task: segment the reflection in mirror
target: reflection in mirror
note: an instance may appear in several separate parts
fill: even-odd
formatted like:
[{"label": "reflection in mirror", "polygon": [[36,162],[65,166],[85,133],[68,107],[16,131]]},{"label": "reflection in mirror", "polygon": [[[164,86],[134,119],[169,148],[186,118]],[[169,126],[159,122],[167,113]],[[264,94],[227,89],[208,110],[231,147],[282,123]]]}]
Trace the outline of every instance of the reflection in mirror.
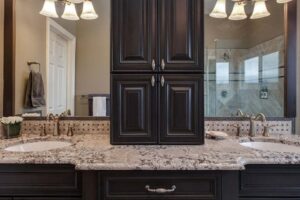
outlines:
[{"label": "reflection in mirror", "polygon": [[[98,15],[98,18],[85,13],[89,7],[83,8],[83,3],[69,5],[69,4],[64,5],[63,1],[56,1],[54,7],[46,3],[55,3],[47,0],[15,0],[15,90],[14,94],[15,98],[15,114],[34,113],[39,113],[44,116],[49,113],[59,114],[68,110],[70,110],[71,115],[82,116],[106,116],[110,113],[106,106],[109,102],[109,82],[110,60],[110,0],[96,0],[92,1],[95,11]],[[50,13],[56,12],[59,18],[50,18],[44,17]],[[67,20],[68,19],[74,19],[73,13],[77,17],[81,19],[77,21]],[[72,10],[72,6],[76,6],[76,10]],[[68,5],[68,9],[63,9]],[[44,93],[42,86],[44,84]],[[27,62],[31,62],[29,66]],[[37,76],[40,72],[41,76]],[[42,77],[43,82],[40,81]]]},{"label": "reflection in mirror", "polygon": [[[206,0],[205,3],[205,47],[205,115],[211,117],[229,117],[239,109],[241,109],[246,113],[263,113],[270,117],[284,117],[284,81],[285,77],[284,70],[285,66],[284,57],[285,50],[284,31],[284,5],[276,3],[276,1],[266,1],[268,11],[272,15],[259,19],[249,19],[253,11],[253,4],[246,4],[245,9],[248,18],[242,17],[243,20],[231,20],[227,18],[222,19],[209,16],[215,5],[216,1]],[[232,1],[227,1],[227,10],[231,11],[234,5]]]}]

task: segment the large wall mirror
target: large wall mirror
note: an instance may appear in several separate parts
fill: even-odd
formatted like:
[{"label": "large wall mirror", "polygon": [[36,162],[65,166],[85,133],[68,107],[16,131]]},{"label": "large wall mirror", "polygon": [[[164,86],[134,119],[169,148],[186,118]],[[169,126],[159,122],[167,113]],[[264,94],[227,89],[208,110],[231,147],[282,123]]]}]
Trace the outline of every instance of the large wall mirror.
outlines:
[{"label": "large wall mirror", "polygon": [[[73,21],[60,18],[65,6],[62,1],[57,1],[55,5],[59,18],[48,18],[40,14],[45,0],[2,0],[0,6],[0,68],[1,72],[0,87],[0,96],[4,97],[0,102],[0,115],[5,115],[29,113],[40,113],[43,117],[49,113],[58,114],[69,110],[72,116],[109,116],[110,66],[110,4],[111,0],[92,0],[95,10],[98,15],[98,19]],[[204,0],[205,8],[205,64],[205,117],[231,117],[239,108],[248,113],[264,112],[268,117],[295,117],[296,91],[296,0],[286,4],[279,4],[274,0],[265,1],[271,16],[260,19],[249,19],[255,5],[250,1],[245,7],[245,12],[249,18],[242,20],[218,19],[210,16],[217,0]],[[28,102],[28,84],[31,72],[41,74],[44,85],[45,106],[39,100],[37,95],[37,102]],[[229,16],[234,6],[232,0],[227,0],[227,11]],[[82,11],[82,3],[76,5],[76,10],[79,16]],[[35,85],[29,88],[36,87],[40,93],[39,87]]]},{"label": "large wall mirror", "polygon": [[[76,4],[76,10],[77,14],[80,19],[75,21],[62,18],[65,6],[67,6],[64,1],[55,1],[55,9],[59,18],[48,18],[40,13],[44,5],[45,0],[8,0],[13,3],[14,11],[14,55],[13,110],[14,114],[22,114],[26,113],[29,115],[39,114],[44,116],[50,113],[59,114],[67,111],[73,116],[109,116],[109,109],[110,71],[110,0],[101,0],[93,1],[93,7],[98,15],[98,19],[86,20],[81,18],[81,14],[83,9],[83,3]],[[43,92],[41,81],[30,81],[38,78],[37,73],[41,74],[45,91]],[[44,92],[44,100],[40,99]]]}]

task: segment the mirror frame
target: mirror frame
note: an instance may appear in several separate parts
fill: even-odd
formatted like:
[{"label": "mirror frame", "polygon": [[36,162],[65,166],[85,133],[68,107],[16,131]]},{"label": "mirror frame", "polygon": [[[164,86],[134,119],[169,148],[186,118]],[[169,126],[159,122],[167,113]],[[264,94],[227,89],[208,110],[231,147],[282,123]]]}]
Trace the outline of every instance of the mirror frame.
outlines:
[{"label": "mirror frame", "polygon": [[[297,96],[297,86],[296,82],[297,78],[297,14],[297,0],[295,0],[285,5],[284,13],[284,17],[285,25],[284,30],[286,50],[285,55],[285,88],[284,103],[285,101],[284,110],[284,117],[289,118],[296,118]],[[14,84],[15,76],[14,78],[15,60],[15,40],[14,42],[15,28],[14,26],[15,22],[15,0],[4,0],[4,68],[4,75],[3,108],[3,116],[9,116],[14,114]],[[215,119],[219,117],[214,117]]]}]

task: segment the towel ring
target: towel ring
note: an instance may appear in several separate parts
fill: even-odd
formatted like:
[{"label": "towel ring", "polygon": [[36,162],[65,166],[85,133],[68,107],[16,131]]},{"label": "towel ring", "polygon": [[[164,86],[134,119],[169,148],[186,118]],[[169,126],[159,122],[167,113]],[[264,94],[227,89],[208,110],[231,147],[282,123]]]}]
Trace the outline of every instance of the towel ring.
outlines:
[{"label": "towel ring", "polygon": [[27,63],[29,67],[30,71],[32,71],[32,67],[30,66],[34,65],[38,65],[39,67],[39,72],[41,72],[41,64],[38,62],[27,62]]}]

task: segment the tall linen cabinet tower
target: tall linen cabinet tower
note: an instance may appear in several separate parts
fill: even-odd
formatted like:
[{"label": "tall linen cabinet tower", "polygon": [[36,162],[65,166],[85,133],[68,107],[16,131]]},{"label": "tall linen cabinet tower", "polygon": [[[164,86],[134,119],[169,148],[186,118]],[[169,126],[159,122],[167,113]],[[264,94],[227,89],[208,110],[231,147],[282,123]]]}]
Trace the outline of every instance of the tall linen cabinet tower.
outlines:
[{"label": "tall linen cabinet tower", "polygon": [[204,83],[203,79],[204,59],[204,38],[203,29],[204,25],[203,0],[112,0],[112,42],[111,87],[111,109],[112,113],[111,120],[111,144],[204,144]]}]

